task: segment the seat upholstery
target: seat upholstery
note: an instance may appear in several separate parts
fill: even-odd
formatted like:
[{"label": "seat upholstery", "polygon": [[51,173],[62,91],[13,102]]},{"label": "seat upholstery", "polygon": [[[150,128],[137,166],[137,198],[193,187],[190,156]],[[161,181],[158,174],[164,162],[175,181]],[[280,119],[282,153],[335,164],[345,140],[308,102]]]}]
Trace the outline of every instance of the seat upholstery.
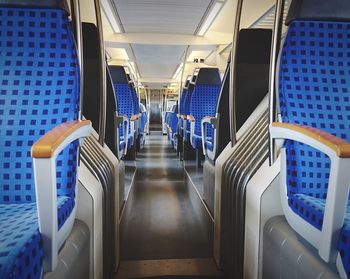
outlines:
[{"label": "seat upholstery", "polygon": [[[116,96],[118,107],[118,114],[127,116],[130,122],[130,117],[134,114],[135,106],[133,94],[129,85],[129,83],[123,66],[109,66],[110,73],[112,78],[114,89]],[[128,139],[128,148],[132,147],[134,143],[134,134],[131,130],[131,126],[129,122]],[[119,133],[120,137],[120,142],[124,136],[123,128],[121,123],[120,125]]]},{"label": "seat upholstery", "polygon": [[[296,20],[291,22],[281,55],[279,82],[279,94],[282,122],[300,124],[305,125],[323,130],[345,140],[350,141],[350,53],[349,49],[350,41],[350,22]],[[321,230],[323,221],[325,200],[327,196],[327,192],[330,169],[330,159],[324,154],[306,145],[289,140],[285,144],[287,160],[287,188],[288,202],[293,211],[317,229]],[[349,241],[350,229],[349,213],[347,213],[345,223],[341,233],[338,246],[346,272],[350,275],[349,255],[350,251]]]},{"label": "seat upholstery", "polygon": [[[34,177],[31,150],[33,143],[50,130],[61,123],[78,119],[79,105],[79,69],[73,34],[70,29],[67,13],[61,9],[2,7],[0,9],[0,149],[0,262],[0,278],[39,278],[41,273],[41,261],[42,253],[38,231]],[[78,142],[74,142],[59,155],[57,159],[58,229],[62,227],[75,206],[75,196]],[[18,233],[18,236],[9,238],[10,233]],[[6,247],[11,247],[11,253],[7,252]]]},{"label": "seat upholstery", "polygon": [[174,147],[174,139],[177,133],[178,121],[177,115],[178,113],[178,105],[175,105],[174,109],[173,110],[170,115],[169,120],[169,125],[171,129],[172,133],[171,134],[171,141]]},{"label": "seat upholstery", "polygon": [[[185,115],[189,115],[190,113],[190,107],[192,94],[194,89],[194,85],[197,78],[197,76],[193,76],[191,81],[188,85],[188,89],[184,97],[183,106],[183,114]],[[185,141],[190,141],[190,123],[188,120],[184,120],[183,123],[184,137]]]},{"label": "seat upholstery", "polygon": [[[192,148],[202,148],[201,129],[201,120],[206,116],[215,116],[218,99],[220,93],[221,85],[219,70],[210,68],[209,69],[203,68],[199,71],[197,80],[191,97],[190,108],[190,114],[194,116],[195,120],[194,131],[194,136],[192,139]],[[205,124],[207,127],[207,137],[213,137],[213,129],[211,125]],[[211,79],[215,80],[213,83]]]},{"label": "seat upholstery", "polygon": [[[34,203],[10,204],[0,204],[0,248],[0,278],[12,279],[23,278],[40,278],[42,270],[42,264],[41,264],[43,256],[41,236],[39,232],[36,204]],[[70,198],[66,197],[58,197],[57,203],[59,212],[62,211],[62,216],[65,216],[68,208],[71,207]]]}]

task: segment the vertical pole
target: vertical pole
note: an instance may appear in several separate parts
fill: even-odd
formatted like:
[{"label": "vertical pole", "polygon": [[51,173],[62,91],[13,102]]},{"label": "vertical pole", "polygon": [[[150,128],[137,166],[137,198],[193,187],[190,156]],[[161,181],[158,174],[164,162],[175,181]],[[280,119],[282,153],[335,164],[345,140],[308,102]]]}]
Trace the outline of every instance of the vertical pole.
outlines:
[{"label": "vertical pole", "polygon": [[71,0],[71,9],[73,25],[75,28],[75,36],[77,47],[77,54],[79,63],[80,79],[80,98],[79,115],[79,119],[81,119],[83,114],[82,110],[83,108],[83,97],[84,89],[83,58],[82,36],[82,26],[81,22],[80,5],[80,0]]},{"label": "vertical pole", "polygon": [[104,143],[105,136],[106,114],[106,67],[105,52],[103,34],[103,27],[102,22],[101,11],[100,0],[94,0],[96,17],[96,23],[99,34],[100,60],[100,86],[99,90],[100,98],[100,102],[99,125],[99,137],[98,141],[103,147]]},{"label": "vertical pole", "polygon": [[[284,0],[277,0],[275,8],[275,18],[274,22],[273,35],[271,49],[270,69],[269,84],[269,125],[276,121],[276,80],[278,57],[280,48],[282,31],[283,20],[284,6]],[[276,150],[275,141],[269,137],[269,162],[270,166],[275,162],[276,158]]]},{"label": "vertical pole", "polygon": [[229,97],[230,121],[231,146],[233,147],[236,142],[236,105],[235,101],[236,91],[235,83],[236,75],[237,70],[236,63],[238,48],[238,43],[241,17],[243,4],[243,0],[237,0],[236,14],[234,28],[232,46],[231,54],[230,75]]},{"label": "vertical pole", "polygon": [[180,86],[179,88],[178,101],[180,105],[180,99],[182,94],[183,84],[183,79],[185,71],[186,64],[187,60],[188,52],[190,46],[188,44],[187,46],[184,53],[183,66],[181,75]]}]

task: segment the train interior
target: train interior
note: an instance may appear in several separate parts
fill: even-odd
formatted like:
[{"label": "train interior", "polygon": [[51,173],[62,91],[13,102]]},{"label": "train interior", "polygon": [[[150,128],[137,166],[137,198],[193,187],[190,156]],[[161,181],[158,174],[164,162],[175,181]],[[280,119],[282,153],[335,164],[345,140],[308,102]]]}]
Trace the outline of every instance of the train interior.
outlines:
[{"label": "train interior", "polygon": [[0,279],[30,279],[217,278],[325,278],[350,278],[350,2],[345,0],[81,0],[0,0]]}]

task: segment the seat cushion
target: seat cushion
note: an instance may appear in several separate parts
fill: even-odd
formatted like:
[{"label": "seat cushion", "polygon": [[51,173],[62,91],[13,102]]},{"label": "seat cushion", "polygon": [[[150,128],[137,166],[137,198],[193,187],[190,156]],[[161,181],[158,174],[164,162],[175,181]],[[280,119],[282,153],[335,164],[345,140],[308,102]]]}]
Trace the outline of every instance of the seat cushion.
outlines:
[{"label": "seat cushion", "polygon": [[[321,230],[323,222],[323,218],[326,200],[321,198],[317,198],[303,194],[295,194],[289,197],[289,204],[293,210],[295,212],[305,220],[314,226],[318,229]],[[337,248],[341,256],[342,262],[345,270],[349,279],[350,275],[350,204],[348,203],[345,216],[344,225],[340,233],[340,236],[338,240]]]},{"label": "seat cushion", "polygon": [[[0,204],[0,278],[4,278],[8,279],[15,278],[32,278],[30,279],[40,278],[42,270],[42,263],[43,253],[41,236],[39,232],[36,203],[23,203],[21,204]],[[60,228],[68,217],[74,206],[74,199],[66,196],[61,196],[57,198],[58,210],[58,227]]]},{"label": "seat cushion", "polygon": [[4,278],[8,279],[15,278],[32,278],[30,279],[40,278],[42,267],[42,262],[43,254],[41,238],[38,227],[36,205],[35,203],[25,203],[21,204],[0,204],[0,278]]}]

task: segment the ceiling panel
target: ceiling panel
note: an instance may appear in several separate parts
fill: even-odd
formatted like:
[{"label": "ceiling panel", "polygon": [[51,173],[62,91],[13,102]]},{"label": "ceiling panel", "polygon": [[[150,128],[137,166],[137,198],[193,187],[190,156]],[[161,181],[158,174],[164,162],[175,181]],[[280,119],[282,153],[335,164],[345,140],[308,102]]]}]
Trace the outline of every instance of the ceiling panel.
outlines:
[{"label": "ceiling panel", "polygon": [[197,28],[211,1],[209,0],[144,0],[114,0],[123,26],[126,32],[135,32],[139,33],[143,32],[152,33],[166,33],[189,34],[193,34]]},{"label": "ceiling panel", "polygon": [[171,79],[176,69],[178,63],[183,55],[185,48],[184,46],[178,46],[156,45],[147,45],[136,44],[132,45],[135,55],[140,72],[141,76],[145,78],[150,78]]}]

